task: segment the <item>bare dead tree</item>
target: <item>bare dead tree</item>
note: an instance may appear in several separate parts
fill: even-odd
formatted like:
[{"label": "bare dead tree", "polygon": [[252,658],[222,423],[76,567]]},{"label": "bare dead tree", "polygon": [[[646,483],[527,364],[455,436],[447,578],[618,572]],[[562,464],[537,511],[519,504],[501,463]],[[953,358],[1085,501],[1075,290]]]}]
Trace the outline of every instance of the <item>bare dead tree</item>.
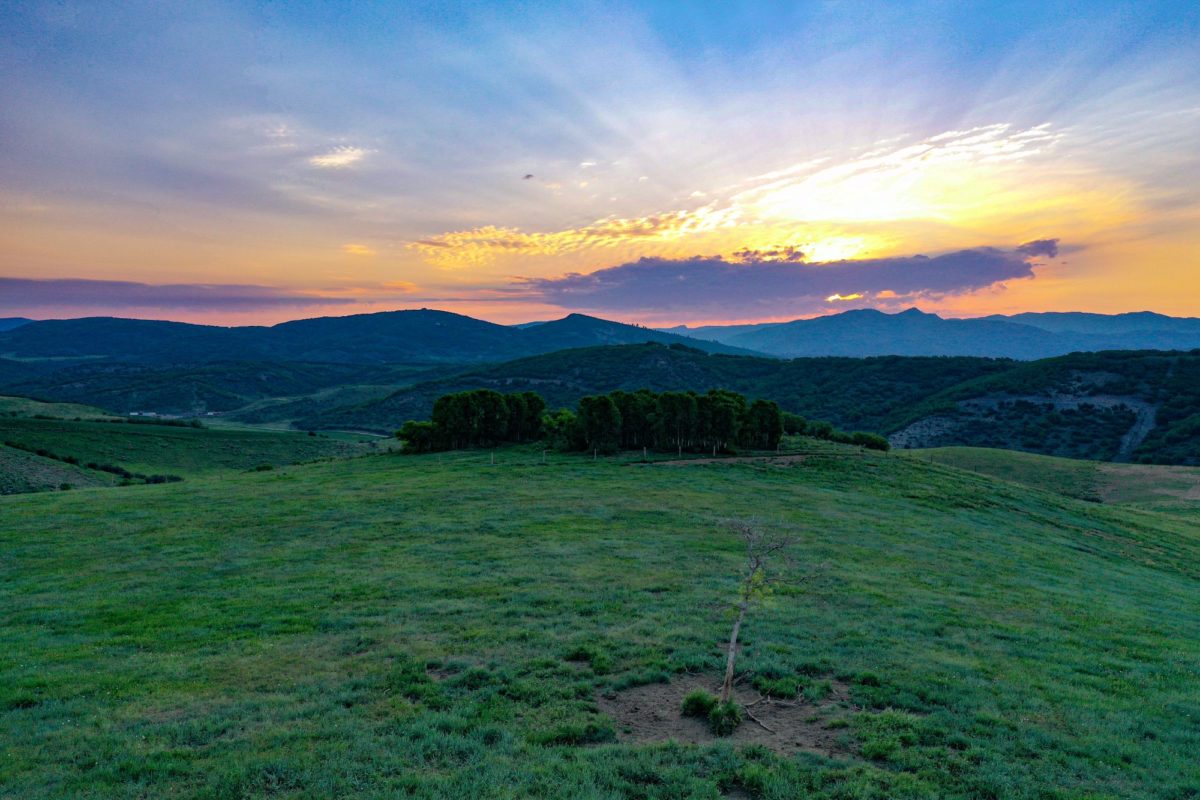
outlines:
[{"label": "bare dead tree", "polygon": [[740,579],[737,596],[729,605],[734,614],[734,620],[728,643],[725,673],[719,699],[722,704],[729,702],[732,696],[739,635],[748,612],[763,601],[778,585],[785,584],[794,586],[811,580],[813,574],[797,574],[789,549],[798,541],[794,535],[768,533],[759,523],[742,520],[730,520],[724,525],[744,542],[746,555],[745,570]]}]

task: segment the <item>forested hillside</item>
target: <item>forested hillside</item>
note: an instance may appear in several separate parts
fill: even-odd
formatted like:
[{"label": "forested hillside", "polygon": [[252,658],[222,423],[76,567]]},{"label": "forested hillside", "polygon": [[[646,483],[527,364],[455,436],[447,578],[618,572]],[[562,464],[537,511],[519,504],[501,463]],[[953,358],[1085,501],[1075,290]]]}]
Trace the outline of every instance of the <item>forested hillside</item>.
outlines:
[{"label": "forested hillside", "polygon": [[423,309],[290,321],[273,326],[220,327],[173,322],[114,318],[88,318],[34,322],[0,333],[0,354],[27,359],[99,358],[112,361],[179,364],[237,360],[279,362],[313,362],[343,364],[464,363],[498,361],[570,347],[646,342],[687,343],[710,352],[747,353],[739,348],[577,314],[535,326],[521,327],[506,326],[443,311]]},{"label": "forested hillside", "polygon": [[1096,353],[1078,353],[1037,362],[1014,364],[1009,370],[971,380],[931,396],[895,421],[893,442],[901,446],[968,445],[1017,449],[1052,455],[1167,464],[1200,464],[1200,352],[1119,351]]},{"label": "forested hillside", "polygon": [[784,410],[827,421],[846,429],[883,430],[899,408],[908,407],[938,391],[979,376],[1008,369],[1012,362],[988,359],[935,357],[827,358],[784,360],[738,356],[709,355],[689,347],[646,344],[562,351],[472,370],[456,376],[409,386],[377,401],[332,410],[300,419],[298,425],[311,428],[347,428],[388,432],[407,419],[427,419],[437,398],[448,393],[485,387],[505,392],[535,390],[553,407],[574,406],[581,397],[616,390],[635,391],[644,387],[653,391],[728,389],[755,398],[775,400]]},{"label": "forested hillside", "polygon": [[116,363],[90,360],[71,364],[51,371],[16,370],[17,379],[0,382],[6,393],[64,402],[80,402],[99,406],[118,413],[145,411],[184,416],[241,409],[261,401],[310,395],[330,388],[376,386],[380,395],[425,376],[444,374],[445,367],[403,364],[371,365],[317,363],[227,361],[184,364]]}]

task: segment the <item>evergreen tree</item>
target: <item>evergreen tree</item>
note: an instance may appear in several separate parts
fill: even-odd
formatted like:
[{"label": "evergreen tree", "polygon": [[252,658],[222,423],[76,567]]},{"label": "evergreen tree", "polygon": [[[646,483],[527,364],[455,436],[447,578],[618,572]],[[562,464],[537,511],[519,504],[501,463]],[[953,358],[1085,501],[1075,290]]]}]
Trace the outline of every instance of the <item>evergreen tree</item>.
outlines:
[{"label": "evergreen tree", "polygon": [[617,405],[609,395],[583,397],[579,404],[579,416],[582,426],[587,449],[607,453],[614,452],[620,447],[622,428],[622,417]]}]

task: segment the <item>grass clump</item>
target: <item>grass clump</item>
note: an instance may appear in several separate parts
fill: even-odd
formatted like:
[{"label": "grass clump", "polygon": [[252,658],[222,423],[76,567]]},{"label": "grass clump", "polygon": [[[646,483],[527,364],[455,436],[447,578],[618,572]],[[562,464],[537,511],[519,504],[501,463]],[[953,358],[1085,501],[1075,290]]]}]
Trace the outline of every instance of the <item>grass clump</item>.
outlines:
[{"label": "grass clump", "polygon": [[808,680],[801,676],[794,675],[772,676],[759,674],[752,681],[752,686],[763,695],[779,698],[793,698],[808,686]]},{"label": "grass clump", "polygon": [[683,700],[681,710],[683,716],[707,718],[718,703],[718,698],[711,693],[702,689],[697,689],[687,694]]},{"label": "grass clump", "polygon": [[809,702],[816,703],[826,699],[832,692],[832,683],[828,680],[820,680],[811,683],[804,688],[803,692],[804,696]]},{"label": "grass clump", "polygon": [[530,735],[530,741],[543,746],[558,745],[574,746],[609,743],[616,741],[616,735],[612,726],[607,723],[591,721],[583,724],[564,724],[548,731],[537,732]]},{"label": "grass clump", "polygon": [[854,721],[862,755],[868,759],[878,761],[895,761],[903,749],[916,745],[919,741],[920,718],[912,714],[897,710],[889,709],[876,714],[859,715]]},{"label": "grass clump", "polygon": [[713,706],[709,713],[708,718],[709,725],[712,732],[718,736],[727,736],[733,733],[743,720],[743,713],[741,707],[735,702],[731,700]]}]

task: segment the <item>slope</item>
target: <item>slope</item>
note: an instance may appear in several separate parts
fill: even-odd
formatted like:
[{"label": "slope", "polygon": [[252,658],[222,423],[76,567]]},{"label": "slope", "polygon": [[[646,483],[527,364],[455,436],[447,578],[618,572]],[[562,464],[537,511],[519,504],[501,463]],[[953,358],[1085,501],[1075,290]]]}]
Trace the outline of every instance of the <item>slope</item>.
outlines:
[{"label": "slope", "polygon": [[0,318],[0,332],[14,329],[33,321],[27,318],[15,317],[10,318]]},{"label": "slope", "polygon": [[[20,797],[589,797],[1032,798],[1145,800],[1187,796],[1198,783],[1200,661],[1200,545],[1194,525],[1163,515],[1084,503],[944,467],[893,457],[828,457],[785,465],[625,466],[618,459],[552,458],[517,450],[487,456],[376,457],[166,486],[0,498],[0,637],[0,702],[6,754],[0,770],[7,791]],[[748,618],[739,664],[747,684],[835,687],[841,700],[810,707],[834,744],[833,754],[780,756],[762,747],[633,744],[597,706],[596,694],[693,675],[715,681],[726,622],[699,611],[732,591],[743,550],[720,526],[729,518],[755,517],[797,532],[803,564],[825,566],[804,591],[782,591]]]},{"label": "slope", "polygon": [[738,356],[712,355],[682,345],[644,344],[567,350],[471,370],[459,375],[402,388],[386,398],[302,417],[297,424],[307,428],[343,428],[391,432],[408,419],[426,419],[436,398],[450,392],[486,387],[506,392],[531,390],[540,393],[552,407],[575,405],[581,396],[620,389],[685,390],[705,391],[710,388],[726,388],[753,396],[774,399],[787,410],[822,419],[844,428],[879,429],[897,406],[911,406],[929,395],[972,378],[1008,369],[1010,362],[963,358],[835,358],[783,360]]},{"label": "slope", "polygon": [[118,478],[109,473],[70,464],[4,445],[0,445],[0,495],[107,486],[117,484]]},{"label": "slope", "polygon": [[6,392],[60,401],[88,403],[122,414],[137,411],[152,411],[162,414],[185,416],[234,411],[263,400],[311,395],[333,387],[378,386],[381,394],[420,377],[431,377],[441,372],[428,364],[404,365],[323,364],[280,362],[215,361],[197,364],[116,363],[104,361],[72,364],[35,377],[3,384]]},{"label": "slope", "polygon": [[969,381],[936,394],[891,419],[887,428],[895,447],[926,447],[960,445],[1026,450],[1048,455],[1167,464],[1200,465],[1200,351],[1180,352],[1135,351],[1124,352],[1080,353],[1014,366],[1009,370]]},{"label": "slope", "polygon": [[1033,488],[1042,489],[1093,502],[1112,503],[1182,515],[1200,515],[1200,469],[1192,467],[1119,464],[1051,457],[1016,451],[966,447],[945,447],[923,450],[905,451],[905,455],[929,462],[974,471]]},{"label": "slope", "polygon": [[351,455],[371,451],[370,443],[356,443],[291,432],[227,430],[156,424],[134,424],[123,421],[82,421],[0,417],[0,442],[29,452],[49,454],[58,460],[71,459],[79,465],[95,464],[116,466],[135,473],[192,476],[216,472],[251,469],[263,464],[281,465],[320,458]]}]

